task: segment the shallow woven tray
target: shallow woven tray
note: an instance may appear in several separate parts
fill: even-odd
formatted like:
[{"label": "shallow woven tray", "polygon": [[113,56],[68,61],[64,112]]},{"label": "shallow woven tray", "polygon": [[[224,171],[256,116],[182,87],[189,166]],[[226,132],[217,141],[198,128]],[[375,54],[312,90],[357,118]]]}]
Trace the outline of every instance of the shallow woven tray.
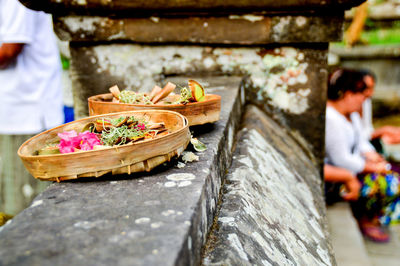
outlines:
[{"label": "shallow woven tray", "polygon": [[[175,156],[179,156],[186,148],[190,140],[190,134],[187,119],[179,113],[165,110],[146,110],[144,111],[133,111],[89,117],[71,122],[46,131],[33,137],[22,144],[18,151],[18,153],[28,171],[37,179],[55,181],[59,181],[75,179],[82,177],[98,177],[107,173],[118,174],[126,173],[130,174],[135,172],[148,171],[159,165]],[[73,130],[79,131],[90,122],[100,118],[116,118],[127,115],[139,117],[146,117],[146,120],[153,122],[164,122],[166,127],[170,133],[166,135],[153,139],[139,141],[135,143],[95,150],[61,154],[45,155],[33,155],[36,151],[44,146],[45,144],[59,139],[57,133]]]},{"label": "shallow woven tray", "polygon": [[219,95],[209,94],[205,95],[205,100],[201,102],[196,102],[185,104],[152,105],[119,103],[111,102],[113,98],[112,93],[108,93],[89,97],[88,99],[89,111],[89,115],[97,115],[124,111],[149,109],[156,110],[168,110],[177,112],[183,115],[188,119],[189,125],[199,125],[218,121],[220,117],[221,103],[221,98]]}]

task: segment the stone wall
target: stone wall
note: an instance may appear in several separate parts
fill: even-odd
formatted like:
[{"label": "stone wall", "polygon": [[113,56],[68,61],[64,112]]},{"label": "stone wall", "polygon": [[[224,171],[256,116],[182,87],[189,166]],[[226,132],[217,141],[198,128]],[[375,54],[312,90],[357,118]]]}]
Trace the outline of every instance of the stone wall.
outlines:
[{"label": "stone wall", "polygon": [[[200,74],[208,92],[222,95],[221,120],[214,124],[191,128],[196,136],[208,146],[207,151],[198,154],[200,160],[179,169],[177,161],[169,162],[149,173],[133,175],[107,176],[96,179],[54,184],[37,198],[32,205],[0,230],[0,264],[66,265],[188,265],[228,263],[249,264],[301,264],[308,265],[335,264],[325,226],[325,209],[322,197],[321,171],[323,151],[328,42],[339,40],[344,9],[361,2],[356,0],[320,1],[312,0],[264,1],[106,1],[96,0],[74,1],[53,0],[31,1],[23,0],[26,5],[53,13],[57,34],[70,42],[74,103],[78,118],[87,115],[87,96],[106,92],[111,85],[138,91],[147,91],[154,85],[177,79],[177,83]],[[261,108],[251,107],[242,120],[243,108],[249,102]],[[240,137],[236,137],[240,121],[245,122]],[[236,156],[231,155],[236,146]]]},{"label": "stone wall", "polygon": [[[21,0],[28,6],[53,13],[56,33],[62,40],[70,42],[71,54],[71,71],[76,117],[87,116],[87,96],[106,92],[110,86],[116,84],[125,89],[148,91],[156,84],[164,83],[170,75],[214,74],[246,76],[246,89],[250,91],[248,100],[260,106],[283,125],[289,128],[295,136],[301,136],[305,141],[304,146],[310,147],[317,164],[321,165],[323,154],[323,126],[324,122],[327,67],[326,63],[327,43],[340,39],[344,14],[344,10],[363,2],[358,0],[324,1],[273,1],[269,0],[257,1],[250,0],[238,1],[103,1],[96,0],[70,1],[47,0],[35,1]],[[307,121],[316,121],[311,125]]]},{"label": "stone wall", "polygon": [[[72,70],[71,74],[74,86],[75,113],[79,118],[88,114],[87,97],[94,95],[107,92],[109,87],[117,83],[120,88],[136,90],[148,91],[156,84],[164,84],[169,76],[203,73],[218,73],[222,75],[241,75],[247,77],[245,87],[249,92],[247,97],[249,101],[259,105],[281,123],[291,129],[294,135],[301,136],[308,141],[303,145],[311,147],[316,158],[322,158],[323,134],[315,132],[323,132],[326,88],[325,81],[327,76],[326,55],[326,47],[322,46],[314,48],[282,47],[231,48],[192,46],[151,46],[124,44],[82,46],[73,44],[71,48],[72,59]],[[304,126],[310,120],[319,122]]]},{"label": "stone wall", "polygon": [[[71,71],[76,117],[87,116],[87,96],[106,92],[111,85],[117,84],[122,88],[143,91],[148,91],[156,84],[163,83],[172,75],[208,74],[239,75],[246,77],[246,89],[250,91],[248,100],[260,106],[283,125],[289,128],[295,136],[300,136],[305,139],[304,146],[310,147],[317,164],[321,165],[323,150],[323,131],[326,87],[325,82],[327,74],[326,55],[328,42],[340,40],[344,10],[361,2],[356,0],[326,1],[273,1],[269,0],[257,1],[116,1],[111,2],[94,0],[76,1],[56,1],[50,0],[34,1],[22,0],[24,4],[36,9],[42,9],[54,14],[55,29],[60,39],[70,42],[71,54]],[[312,125],[307,121],[315,121]]]}]

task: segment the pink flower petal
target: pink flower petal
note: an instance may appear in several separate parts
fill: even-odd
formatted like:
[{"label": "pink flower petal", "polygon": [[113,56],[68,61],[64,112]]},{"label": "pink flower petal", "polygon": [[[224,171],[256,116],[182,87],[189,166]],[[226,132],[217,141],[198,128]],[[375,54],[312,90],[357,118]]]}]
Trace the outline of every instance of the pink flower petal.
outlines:
[{"label": "pink flower petal", "polygon": [[84,150],[92,150],[94,145],[101,145],[100,140],[96,134],[88,131],[82,132],[84,133],[79,133],[79,136],[73,129],[72,131],[68,131],[61,133],[57,133],[60,138],[60,143],[58,146],[61,153],[68,153],[73,152],[77,149]]},{"label": "pink flower petal", "polygon": [[60,153],[69,153],[74,152],[74,147],[70,146],[62,146],[60,145],[59,147]]},{"label": "pink flower petal", "polygon": [[75,130],[71,130],[73,131],[66,131],[62,133],[58,133],[58,136],[62,139],[69,139],[77,136],[77,134]]}]

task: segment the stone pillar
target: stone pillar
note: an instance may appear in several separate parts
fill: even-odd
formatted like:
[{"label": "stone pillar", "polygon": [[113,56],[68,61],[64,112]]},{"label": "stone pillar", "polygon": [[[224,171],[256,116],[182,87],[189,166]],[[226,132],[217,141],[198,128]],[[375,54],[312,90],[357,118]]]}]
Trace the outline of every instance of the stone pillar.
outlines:
[{"label": "stone pillar", "polygon": [[149,90],[154,84],[164,82],[169,76],[198,74],[217,75],[242,75],[245,79],[243,84],[247,90],[247,101],[260,106],[291,133],[315,159],[316,164],[321,164],[323,156],[324,122],[326,91],[328,42],[341,39],[344,10],[361,2],[353,0],[340,1],[294,0],[290,1],[254,0],[235,1],[231,0],[217,1],[103,1],[97,0],[75,1],[64,1],[48,0],[36,1],[20,0],[32,9],[40,9],[54,14],[55,30],[61,39],[70,42],[72,61],[72,69],[71,73],[76,115],[80,117],[87,115],[87,96],[106,92],[110,86],[116,84],[120,87],[135,90]]}]

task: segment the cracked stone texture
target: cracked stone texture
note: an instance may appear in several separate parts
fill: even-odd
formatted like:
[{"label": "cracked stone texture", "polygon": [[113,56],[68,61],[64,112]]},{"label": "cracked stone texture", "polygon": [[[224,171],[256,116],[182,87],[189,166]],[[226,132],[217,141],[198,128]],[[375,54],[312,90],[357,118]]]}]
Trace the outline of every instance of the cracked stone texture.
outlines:
[{"label": "cracked stone texture", "polygon": [[222,204],[218,214],[216,229],[211,235],[203,261],[203,265],[336,265],[328,235],[321,180],[318,169],[309,158],[303,148],[280,126],[255,106],[248,105],[244,117],[243,129],[238,133],[238,143],[234,153],[233,162],[223,186]]},{"label": "cracked stone texture", "polygon": [[[314,156],[313,161],[317,164],[322,165],[324,156],[325,111],[326,105],[328,67],[327,64],[327,45],[322,45],[311,48],[304,48],[299,50],[304,56],[304,63],[308,65],[304,72],[308,80],[304,83],[299,82],[289,87],[288,92],[298,92],[294,101],[290,101],[288,105],[292,105],[296,102],[300,103],[302,98],[300,92],[301,88],[308,88],[310,91],[307,97],[307,107],[301,112],[297,113],[289,112],[282,108],[277,108],[272,103],[274,98],[264,92],[269,90],[261,90],[254,86],[254,81],[250,80],[245,80],[246,96],[249,102],[258,106],[282,125],[286,126],[294,137],[305,146],[308,146]],[[273,67],[279,67],[278,63]],[[284,74],[285,71],[278,72]],[[278,99],[281,100],[280,96]]]},{"label": "cracked stone texture", "polygon": [[111,1],[97,0],[19,0],[32,9],[43,10],[53,13],[66,14],[87,14],[91,15],[96,14],[132,15],[141,16],[143,12],[152,13],[160,13],[168,11],[173,12],[204,12],[205,14],[231,11],[238,12],[264,11],[268,12],[285,11],[296,11],[309,12],[315,10],[325,10],[332,11],[332,9],[348,9],[354,6],[358,6],[364,0],[327,0],[323,1],[317,0],[288,0],[284,1],[266,0],[202,0],[198,1],[194,0],[138,0],[140,1],[115,0]]},{"label": "cracked stone texture", "polygon": [[0,265],[153,265],[191,265],[200,263],[200,253],[208,231],[212,223],[217,203],[221,180],[231,161],[231,151],[241,114],[244,97],[240,97],[239,84],[241,79],[236,77],[209,77],[203,80],[199,78],[199,82],[208,82],[209,92],[222,95],[221,121],[200,127],[192,127],[195,136],[209,147],[205,152],[196,154],[200,157],[198,162],[187,163],[183,169],[175,167],[177,161],[173,161],[148,173],[128,175],[107,176],[71,182],[54,183],[34,200],[31,206],[24,210],[6,225],[0,228]]}]

